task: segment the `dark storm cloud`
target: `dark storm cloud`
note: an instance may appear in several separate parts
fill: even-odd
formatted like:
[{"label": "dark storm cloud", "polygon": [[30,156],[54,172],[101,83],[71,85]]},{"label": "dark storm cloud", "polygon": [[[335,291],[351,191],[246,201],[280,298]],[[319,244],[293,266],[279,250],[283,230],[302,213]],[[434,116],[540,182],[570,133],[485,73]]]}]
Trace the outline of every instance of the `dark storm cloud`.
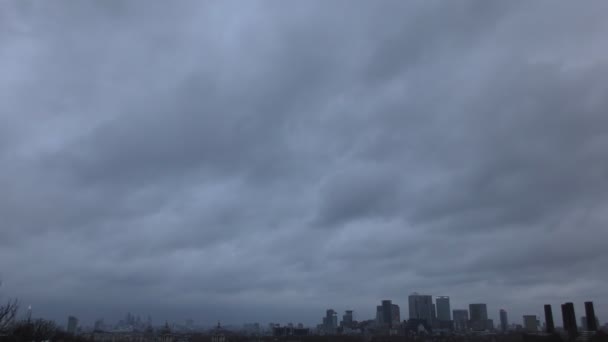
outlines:
[{"label": "dark storm cloud", "polygon": [[360,318],[373,317],[375,302],[390,297],[403,307],[410,291],[452,296],[453,307],[464,307],[470,302],[489,302],[491,314],[505,306],[514,315],[538,313],[542,304],[585,299],[597,300],[600,319],[608,314],[604,305],[606,275],[599,271],[608,260],[604,247],[608,177],[607,56],[603,41],[608,29],[602,17],[608,6],[600,1],[585,4],[469,1],[458,3],[432,2],[305,2],[284,7],[263,3],[181,1],[170,5],[140,1],[114,2],[45,3],[23,1],[0,4],[0,114],[0,218],[0,268],[3,296],[18,296],[38,313],[62,320],[69,313],[88,320],[136,311],[162,320],[192,317],[202,321],[316,321],[326,307],[357,310]]}]

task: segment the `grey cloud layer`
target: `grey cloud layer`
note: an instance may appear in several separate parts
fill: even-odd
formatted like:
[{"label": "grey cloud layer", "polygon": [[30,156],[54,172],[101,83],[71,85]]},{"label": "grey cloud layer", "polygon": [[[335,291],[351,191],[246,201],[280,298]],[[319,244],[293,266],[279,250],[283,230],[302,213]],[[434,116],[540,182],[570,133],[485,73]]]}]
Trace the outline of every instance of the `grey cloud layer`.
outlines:
[{"label": "grey cloud layer", "polygon": [[73,313],[87,320],[132,311],[148,312],[159,319],[193,317],[202,321],[316,321],[326,307],[355,308],[361,318],[372,317],[376,301],[390,297],[405,308],[406,296],[413,291],[452,296],[454,308],[486,300],[493,312],[505,306],[515,318],[524,313],[540,313],[541,304],[588,299],[597,301],[599,318],[608,317],[603,266],[608,262],[606,221],[608,126],[608,67],[603,39],[608,29],[602,18],[608,5],[598,0],[583,4],[465,1],[459,3],[427,2],[307,2],[288,7],[267,3],[181,1],[170,5],[135,2],[44,3],[27,1],[2,3],[0,19],[0,114],[0,272],[4,280],[2,296],[19,296],[41,314],[60,319]]}]

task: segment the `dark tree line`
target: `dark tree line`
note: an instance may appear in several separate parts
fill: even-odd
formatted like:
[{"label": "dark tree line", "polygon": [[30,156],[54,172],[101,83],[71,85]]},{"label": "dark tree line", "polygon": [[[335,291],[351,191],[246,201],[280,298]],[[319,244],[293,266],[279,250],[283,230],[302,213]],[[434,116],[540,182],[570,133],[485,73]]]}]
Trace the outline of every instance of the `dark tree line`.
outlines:
[{"label": "dark tree line", "polygon": [[42,319],[32,319],[28,317],[22,320],[17,320],[17,315],[19,307],[17,300],[10,300],[5,304],[0,306],[0,342],[40,342],[45,341],[78,342],[84,341],[84,339],[67,333],[56,326],[53,321]]}]

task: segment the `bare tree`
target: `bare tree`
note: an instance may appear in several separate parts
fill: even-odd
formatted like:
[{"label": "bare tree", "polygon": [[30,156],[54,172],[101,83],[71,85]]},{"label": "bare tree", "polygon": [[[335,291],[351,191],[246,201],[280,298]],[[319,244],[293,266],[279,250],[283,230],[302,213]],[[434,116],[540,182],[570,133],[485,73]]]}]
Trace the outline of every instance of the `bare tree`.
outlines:
[{"label": "bare tree", "polygon": [[19,305],[17,299],[13,300],[9,300],[6,305],[0,306],[0,332],[6,332],[10,327],[15,320]]},{"label": "bare tree", "polygon": [[57,328],[54,322],[42,319],[38,319],[34,320],[29,319],[27,320],[19,321],[14,324],[11,330],[12,335],[17,338],[21,341],[36,341],[34,342],[50,340],[55,336],[57,332]]}]

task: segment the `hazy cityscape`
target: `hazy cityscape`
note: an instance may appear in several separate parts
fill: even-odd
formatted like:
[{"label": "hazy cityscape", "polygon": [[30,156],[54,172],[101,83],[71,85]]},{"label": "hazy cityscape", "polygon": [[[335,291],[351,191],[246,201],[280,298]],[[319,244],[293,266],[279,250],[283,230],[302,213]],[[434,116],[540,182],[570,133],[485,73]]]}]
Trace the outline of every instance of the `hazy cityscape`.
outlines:
[{"label": "hazy cityscape", "polygon": [[[573,302],[567,302],[555,307],[562,316],[562,325],[554,320],[553,305],[547,304],[543,306],[544,316],[524,315],[518,318],[510,317],[507,309],[499,309],[499,322],[489,318],[487,303],[472,303],[466,308],[451,308],[450,296],[435,296],[412,293],[404,305],[403,314],[400,306],[391,300],[383,300],[376,306],[375,317],[361,318],[352,310],[344,310],[342,315],[334,309],[327,309],[319,324],[310,327],[302,323],[255,322],[238,325],[220,325],[200,324],[191,319],[179,322],[154,323],[150,315],[144,316],[129,313],[116,322],[107,322],[102,318],[96,320],[92,326],[80,322],[77,316],[68,316],[65,326],[48,320],[49,325],[65,334],[64,339],[81,339],[93,341],[159,341],[164,342],[198,340],[210,337],[215,342],[230,340],[273,338],[311,338],[315,336],[362,338],[366,340],[393,338],[421,338],[444,340],[451,337],[472,337],[496,340],[497,336],[508,337],[513,341],[522,339],[533,341],[576,341],[604,340],[608,338],[608,323],[602,325],[595,313],[594,303],[590,301],[584,303],[584,314],[578,320]],[[15,331],[19,332],[20,326],[41,326],[46,320],[34,318],[31,306],[27,308],[22,319],[17,318],[18,306],[16,301],[12,304],[13,316],[7,316],[7,306],[0,307],[0,328],[5,327],[5,335],[0,334],[0,338],[11,341],[10,334],[6,335],[7,329],[10,325],[16,326]],[[31,328],[31,339],[38,341],[34,332],[37,328]]]},{"label": "hazy cityscape", "polygon": [[0,0],[0,342],[608,342],[608,0]]}]

